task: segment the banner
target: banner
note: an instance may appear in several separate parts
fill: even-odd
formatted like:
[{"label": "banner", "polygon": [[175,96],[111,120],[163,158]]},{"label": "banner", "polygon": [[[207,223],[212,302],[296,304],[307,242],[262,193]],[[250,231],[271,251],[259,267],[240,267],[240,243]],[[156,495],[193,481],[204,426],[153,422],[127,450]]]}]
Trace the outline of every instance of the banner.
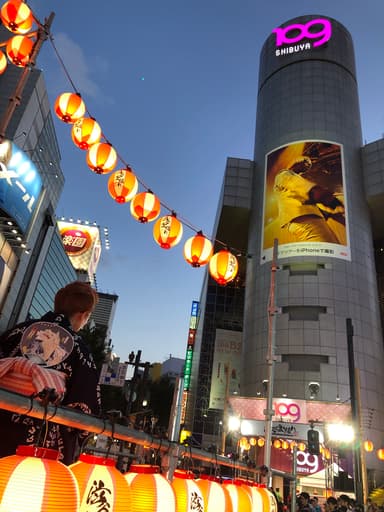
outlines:
[{"label": "banner", "polygon": [[266,155],[261,263],[272,260],[274,239],[278,239],[278,258],[301,256],[322,256],[350,260],[350,249],[344,176],[342,146],[334,143],[321,141],[300,141],[275,149]]}]

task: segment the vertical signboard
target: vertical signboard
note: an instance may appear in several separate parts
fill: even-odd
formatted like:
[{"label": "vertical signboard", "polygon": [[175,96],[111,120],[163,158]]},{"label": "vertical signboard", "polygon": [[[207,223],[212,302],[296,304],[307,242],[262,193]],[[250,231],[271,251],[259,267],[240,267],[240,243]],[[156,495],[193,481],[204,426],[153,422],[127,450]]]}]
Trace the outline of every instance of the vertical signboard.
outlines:
[{"label": "vertical signboard", "polygon": [[193,301],[192,303],[190,320],[187,344],[186,356],[185,360],[184,373],[184,384],[182,401],[181,412],[181,423],[184,423],[185,419],[186,412],[186,408],[188,396],[188,392],[190,388],[190,385],[195,339],[198,322],[199,314],[199,301]]},{"label": "vertical signboard", "polygon": [[346,196],[342,146],[331,142],[313,140],[296,142],[278,148],[270,152],[266,156],[261,262],[271,261],[272,257],[274,239],[278,239],[279,249],[279,258],[302,256],[322,256],[350,260],[350,253],[347,200]]}]

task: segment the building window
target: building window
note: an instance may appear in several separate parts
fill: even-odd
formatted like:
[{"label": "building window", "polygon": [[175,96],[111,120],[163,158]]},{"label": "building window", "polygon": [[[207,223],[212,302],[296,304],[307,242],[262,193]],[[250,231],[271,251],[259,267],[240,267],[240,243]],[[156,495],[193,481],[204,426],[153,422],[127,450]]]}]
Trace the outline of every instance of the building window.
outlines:
[{"label": "building window", "polygon": [[282,307],[282,314],[289,314],[289,320],[314,321],[319,321],[319,314],[325,314],[327,311],[326,307],[318,306],[309,306],[299,305],[297,306],[286,306]]},{"label": "building window", "polygon": [[288,371],[295,371],[320,372],[320,368],[321,364],[329,364],[329,360],[328,356],[321,355],[305,354],[288,354],[280,356],[282,362],[288,363]]}]

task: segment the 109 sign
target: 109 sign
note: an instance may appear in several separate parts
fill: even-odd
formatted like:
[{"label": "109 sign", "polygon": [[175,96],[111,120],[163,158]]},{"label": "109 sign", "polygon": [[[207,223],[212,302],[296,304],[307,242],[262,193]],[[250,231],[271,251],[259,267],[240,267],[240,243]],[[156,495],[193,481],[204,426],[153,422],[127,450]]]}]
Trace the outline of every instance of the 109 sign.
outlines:
[{"label": "109 sign", "polygon": [[[293,24],[283,28],[279,27],[274,29],[273,31],[276,35],[276,46],[280,47],[284,45],[291,45],[298,43],[304,39],[315,40],[313,43],[313,47],[317,47],[322,45],[330,39],[332,31],[331,24],[329,20],[321,18],[317,19],[311,20],[305,24]],[[306,45],[298,45],[298,48],[295,47],[295,51],[302,49],[307,49]],[[303,46],[303,48],[299,47]]]}]

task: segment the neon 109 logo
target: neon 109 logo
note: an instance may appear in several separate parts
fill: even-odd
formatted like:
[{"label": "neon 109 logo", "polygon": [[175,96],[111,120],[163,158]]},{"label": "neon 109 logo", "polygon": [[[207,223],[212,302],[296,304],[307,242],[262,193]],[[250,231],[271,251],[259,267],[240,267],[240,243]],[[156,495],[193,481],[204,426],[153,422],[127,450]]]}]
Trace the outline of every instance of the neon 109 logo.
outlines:
[{"label": "neon 109 logo", "polygon": [[[308,40],[313,40],[313,47],[317,47],[322,45],[329,41],[332,33],[332,29],[330,20],[320,18],[318,19],[311,20],[305,24],[294,24],[281,28],[282,27],[275,28],[272,32],[276,34],[276,56],[284,55],[294,53],[312,48],[312,44]],[[300,43],[303,39],[308,41]],[[287,47],[279,48],[285,45],[289,45]]]}]

